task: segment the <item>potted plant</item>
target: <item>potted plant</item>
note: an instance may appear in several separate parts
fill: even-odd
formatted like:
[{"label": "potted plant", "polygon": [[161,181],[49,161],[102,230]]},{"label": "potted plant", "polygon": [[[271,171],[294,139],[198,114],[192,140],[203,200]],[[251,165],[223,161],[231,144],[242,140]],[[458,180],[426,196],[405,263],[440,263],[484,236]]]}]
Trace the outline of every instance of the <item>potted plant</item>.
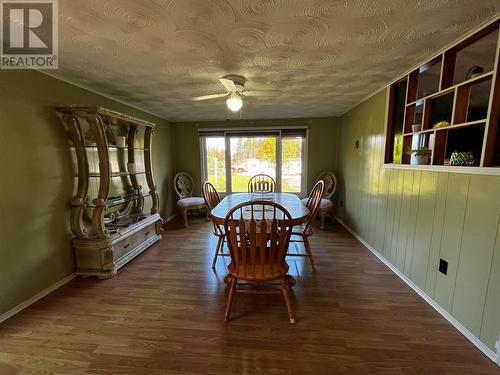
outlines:
[{"label": "potted plant", "polygon": [[429,164],[432,151],[432,150],[427,147],[418,147],[420,148],[414,150],[410,150],[410,153],[415,155],[416,164],[419,165],[425,165]]}]

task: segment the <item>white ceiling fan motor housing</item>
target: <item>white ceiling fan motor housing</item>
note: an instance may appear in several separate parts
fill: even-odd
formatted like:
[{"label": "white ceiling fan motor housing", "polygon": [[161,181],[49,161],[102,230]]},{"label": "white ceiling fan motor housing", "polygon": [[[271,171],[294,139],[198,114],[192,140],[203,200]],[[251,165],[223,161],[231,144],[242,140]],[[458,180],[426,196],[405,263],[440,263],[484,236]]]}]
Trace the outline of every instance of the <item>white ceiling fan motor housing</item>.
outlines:
[{"label": "white ceiling fan motor housing", "polygon": [[234,84],[238,92],[243,92],[246,80],[247,79],[242,76],[238,75],[228,75],[223,77],[223,78],[226,79],[233,81]]}]

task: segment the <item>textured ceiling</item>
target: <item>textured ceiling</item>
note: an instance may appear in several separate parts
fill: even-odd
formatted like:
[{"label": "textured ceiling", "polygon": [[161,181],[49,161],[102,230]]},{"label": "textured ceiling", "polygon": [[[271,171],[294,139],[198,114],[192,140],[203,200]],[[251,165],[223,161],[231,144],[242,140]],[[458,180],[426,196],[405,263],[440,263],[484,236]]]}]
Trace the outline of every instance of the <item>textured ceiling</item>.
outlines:
[{"label": "textured ceiling", "polygon": [[168,1],[126,0],[59,0],[60,20],[59,26],[60,54],[58,76],[174,121],[222,120],[228,117],[224,99],[192,103],[191,97],[225,91],[217,79],[227,74],[241,74],[247,78],[246,90],[281,90],[281,94],[273,97],[245,99],[241,117],[248,119],[338,116],[394,78],[485,20],[494,17],[500,10],[500,1],[496,0],[341,0],[306,1],[282,0],[172,0]]}]

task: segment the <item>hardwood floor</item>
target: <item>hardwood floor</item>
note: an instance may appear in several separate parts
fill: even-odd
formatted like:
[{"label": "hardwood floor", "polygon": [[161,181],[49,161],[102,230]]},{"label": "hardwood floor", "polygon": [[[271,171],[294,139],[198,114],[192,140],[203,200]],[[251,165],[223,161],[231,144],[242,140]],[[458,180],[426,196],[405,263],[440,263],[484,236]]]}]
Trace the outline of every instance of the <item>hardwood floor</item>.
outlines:
[{"label": "hardwood floor", "polygon": [[223,279],[228,258],[219,257],[215,274],[210,267],[216,239],[211,233],[211,224],[200,219],[192,219],[187,229],[179,221],[168,225],[163,240],[123,268],[115,278],[107,280],[75,279],[37,303],[0,325],[0,375],[24,373],[45,374],[55,373],[66,374],[92,373],[107,374],[369,374],[499,374],[500,370],[446,321],[337,223],[310,237],[318,271],[313,272],[307,258],[289,257],[291,274],[297,279],[293,298],[297,323],[291,326],[279,289],[264,289],[265,293],[236,293],[231,322],[223,323],[227,289]]}]

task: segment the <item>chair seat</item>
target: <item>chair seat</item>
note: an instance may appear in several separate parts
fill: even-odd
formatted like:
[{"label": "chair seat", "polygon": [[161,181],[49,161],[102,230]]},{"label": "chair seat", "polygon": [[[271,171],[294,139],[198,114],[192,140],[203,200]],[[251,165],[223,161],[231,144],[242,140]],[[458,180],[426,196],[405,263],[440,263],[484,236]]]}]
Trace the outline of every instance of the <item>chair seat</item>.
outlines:
[{"label": "chair seat", "polygon": [[180,207],[186,208],[198,206],[205,206],[205,202],[203,198],[199,197],[189,197],[187,198],[183,198],[178,201],[177,204]]},{"label": "chair seat", "polygon": [[230,263],[228,267],[228,272],[239,279],[249,281],[264,281],[273,280],[279,278],[287,273],[289,269],[288,264],[281,267],[275,264],[271,266],[271,264],[259,264],[257,261],[257,264],[253,265],[250,263],[250,259],[248,259],[246,264],[241,263],[237,265],[233,262]]},{"label": "chair seat", "polygon": [[[322,198],[320,204],[319,208],[321,209],[325,209],[329,208],[333,206],[333,202],[330,199]],[[307,204],[308,198],[305,198],[301,200],[304,205]]]},{"label": "chair seat", "polygon": [[305,232],[307,224],[304,223],[304,224],[297,225],[293,227],[292,234],[293,235],[304,235],[302,234],[308,235],[312,234],[311,228],[309,227],[306,234]]}]

